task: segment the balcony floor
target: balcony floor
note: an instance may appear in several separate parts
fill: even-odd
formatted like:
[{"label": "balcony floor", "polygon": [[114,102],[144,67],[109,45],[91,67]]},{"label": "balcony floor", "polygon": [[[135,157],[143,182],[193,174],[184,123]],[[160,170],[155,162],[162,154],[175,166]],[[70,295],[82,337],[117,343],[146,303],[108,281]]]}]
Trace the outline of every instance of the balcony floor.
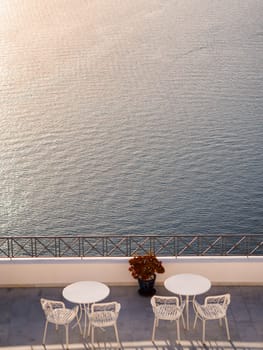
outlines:
[{"label": "balcony floor", "polygon": [[[119,301],[122,306],[119,317],[118,326],[122,349],[127,350],[177,349],[184,350],[209,349],[218,350],[227,349],[242,350],[263,349],[263,286],[213,286],[207,294],[214,295],[227,292],[231,293],[231,302],[228,314],[231,342],[227,341],[224,327],[220,328],[217,321],[211,321],[207,323],[207,342],[204,346],[201,341],[201,322],[199,321],[194,331],[192,327],[194,318],[192,306],[190,304],[190,330],[186,332],[181,325],[181,343],[176,343],[176,329],[174,323],[161,321],[156,334],[157,341],[153,344],[151,340],[151,335],[153,323],[153,315],[150,303],[150,298],[138,295],[136,286],[110,286],[111,292],[106,301]],[[62,288],[0,288],[0,316],[0,345],[2,349],[25,350],[45,349],[41,344],[45,319],[39,301],[41,297],[53,299],[62,300]],[[53,325],[49,325],[46,344],[46,350],[64,350],[63,342],[65,338],[64,328],[60,327],[57,333]],[[116,349],[113,331],[110,327],[104,332],[100,330],[95,331],[95,338],[100,342],[95,344],[95,349]],[[88,339],[84,342],[77,326],[69,332],[70,344],[69,348],[77,350],[92,349]],[[172,295],[162,286],[156,286],[158,295]],[[204,295],[196,298],[202,301]]]}]

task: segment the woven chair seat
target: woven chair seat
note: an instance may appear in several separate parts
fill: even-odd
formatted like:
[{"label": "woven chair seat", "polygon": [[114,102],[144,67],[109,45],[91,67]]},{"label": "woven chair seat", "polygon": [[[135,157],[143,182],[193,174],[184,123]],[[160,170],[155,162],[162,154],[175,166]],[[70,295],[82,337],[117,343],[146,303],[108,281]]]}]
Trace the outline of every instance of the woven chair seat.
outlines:
[{"label": "woven chair seat", "polygon": [[219,319],[224,317],[226,313],[226,308],[221,305],[217,304],[209,304],[205,306],[199,304],[197,307],[199,315],[200,313],[201,318],[203,318],[207,320]]},{"label": "woven chair seat", "polygon": [[74,309],[70,309],[64,308],[55,309],[51,312],[46,315],[48,322],[54,323],[58,325],[64,325],[71,322],[76,316],[76,306]]},{"label": "woven chair seat", "polygon": [[168,320],[173,321],[180,317],[182,313],[182,307],[179,307],[175,305],[165,304],[163,305],[159,305],[155,307],[154,312],[156,318],[164,320]]},{"label": "woven chair seat", "polygon": [[96,311],[98,312],[89,315],[90,322],[96,327],[101,327],[101,328],[110,326],[116,323],[118,317],[116,313],[111,311]]}]

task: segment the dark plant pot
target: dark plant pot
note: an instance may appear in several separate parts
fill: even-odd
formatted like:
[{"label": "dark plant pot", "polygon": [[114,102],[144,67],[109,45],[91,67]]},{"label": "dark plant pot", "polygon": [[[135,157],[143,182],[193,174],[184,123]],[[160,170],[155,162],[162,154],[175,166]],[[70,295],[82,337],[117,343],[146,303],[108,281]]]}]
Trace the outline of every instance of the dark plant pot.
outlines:
[{"label": "dark plant pot", "polygon": [[138,291],[140,295],[147,296],[151,296],[155,294],[156,292],[155,288],[154,287],[156,276],[155,274],[154,274],[152,279],[145,280],[139,279],[138,278],[139,287],[140,287]]}]

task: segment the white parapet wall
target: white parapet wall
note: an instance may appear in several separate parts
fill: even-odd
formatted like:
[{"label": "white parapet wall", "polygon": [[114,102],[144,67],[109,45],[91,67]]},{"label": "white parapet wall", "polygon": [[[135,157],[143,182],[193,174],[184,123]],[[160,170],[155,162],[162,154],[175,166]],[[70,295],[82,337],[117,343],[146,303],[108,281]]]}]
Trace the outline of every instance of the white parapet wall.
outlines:
[{"label": "white parapet wall", "polygon": [[[128,262],[129,258],[33,258],[23,259],[18,258],[14,259],[0,259],[0,287],[19,287],[64,286],[75,281],[86,280],[94,280],[103,282],[112,285],[128,285],[137,284],[137,281],[132,278],[128,270],[129,266]],[[160,258],[165,268],[165,273],[157,275],[156,284],[162,284],[166,278],[172,275],[182,273],[195,273],[203,275],[210,279],[213,285],[263,285],[263,256],[259,257],[162,257]]]}]

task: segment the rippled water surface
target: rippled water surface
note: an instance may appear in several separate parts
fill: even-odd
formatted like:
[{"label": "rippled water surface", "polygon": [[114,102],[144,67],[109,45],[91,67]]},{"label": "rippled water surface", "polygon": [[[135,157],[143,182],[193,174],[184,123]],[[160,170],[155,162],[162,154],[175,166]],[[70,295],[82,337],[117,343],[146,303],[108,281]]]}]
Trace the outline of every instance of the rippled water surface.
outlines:
[{"label": "rippled water surface", "polygon": [[0,235],[47,235],[109,233],[125,234],[130,233],[262,233],[263,222],[263,0],[182,0],[174,1],[152,0],[56,0],[49,1],[18,0],[0,0]]}]

